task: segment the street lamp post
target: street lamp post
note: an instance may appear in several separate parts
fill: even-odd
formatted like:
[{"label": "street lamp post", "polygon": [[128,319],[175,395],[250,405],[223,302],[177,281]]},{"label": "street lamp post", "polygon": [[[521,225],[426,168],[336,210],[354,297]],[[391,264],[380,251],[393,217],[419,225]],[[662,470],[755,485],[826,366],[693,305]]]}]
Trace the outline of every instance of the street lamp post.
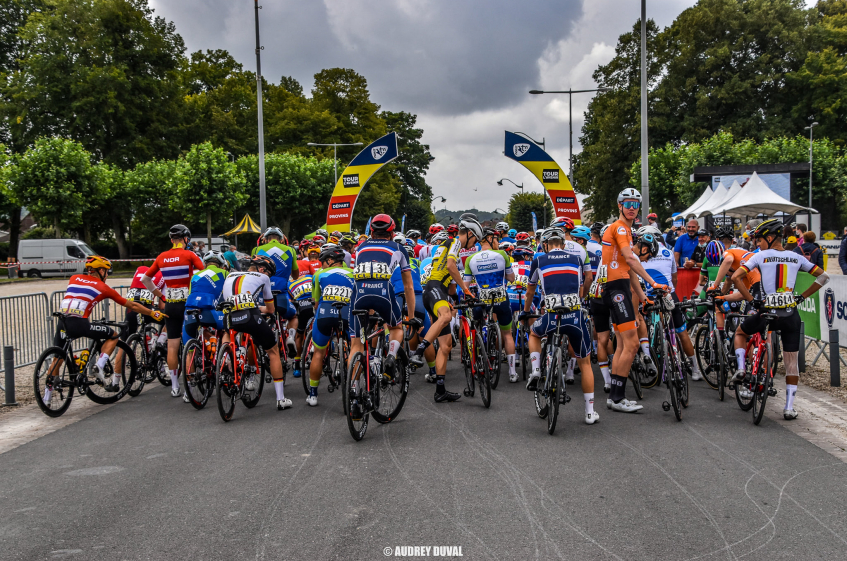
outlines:
[{"label": "street lamp post", "polygon": [[648,126],[647,73],[647,58],[646,54],[647,46],[646,5],[646,0],[641,0],[641,174],[642,196],[643,200],[642,207],[642,223],[648,224],[647,216],[649,213],[649,186],[648,141]]},{"label": "street lamp post", "polygon": [[264,232],[267,226],[266,197],[265,168],[264,155],[263,120],[262,83],[260,53],[262,49],[260,44],[259,25],[259,8],[258,0],[255,0],[255,17],[256,47],[255,51],[257,60],[257,101],[258,123],[258,154],[259,178],[260,228]]},{"label": "street lamp post", "polygon": [[808,201],[808,205],[809,209],[808,214],[808,230],[812,231],[812,215],[811,217],[812,197],[813,171],[813,128],[819,124],[818,122],[814,122],[809,126],[805,127],[805,130],[809,130],[810,140],[809,156],[810,172],[809,182]]},{"label": "street lamp post", "polygon": [[530,90],[529,93],[534,95],[549,94],[569,94],[569,176],[569,180],[573,185],[573,140],[572,117],[572,95],[575,93],[602,92],[610,90],[612,88],[604,87],[600,87],[602,88],[579,90],[571,90],[573,89],[559,91]]},{"label": "street lamp post", "polygon": [[307,143],[307,145],[312,147],[317,146],[333,146],[334,150],[334,173],[335,181],[332,188],[334,188],[337,183],[337,146],[359,146],[363,144],[361,141],[356,143]]}]

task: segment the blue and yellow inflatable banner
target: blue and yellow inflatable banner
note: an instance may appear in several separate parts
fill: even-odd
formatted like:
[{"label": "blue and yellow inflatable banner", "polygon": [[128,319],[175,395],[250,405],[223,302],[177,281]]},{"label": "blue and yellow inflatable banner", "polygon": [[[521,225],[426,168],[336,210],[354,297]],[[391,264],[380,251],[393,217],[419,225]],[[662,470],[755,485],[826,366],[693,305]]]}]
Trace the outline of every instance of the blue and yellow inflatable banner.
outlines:
[{"label": "blue and yellow inflatable banner", "polygon": [[343,171],[332,193],[326,220],[327,229],[345,232],[351,230],[353,211],[358,197],[366,183],[381,167],[398,157],[397,137],[394,131],[373,142],[362,150]]},{"label": "blue and yellow inflatable banner", "polygon": [[581,224],[581,216],[575,193],[567,176],[555,160],[535,143],[520,135],[507,131],[505,131],[505,156],[521,164],[527,169],[541,182],[552,202],[556,217],[570,217],[577,225]]}]

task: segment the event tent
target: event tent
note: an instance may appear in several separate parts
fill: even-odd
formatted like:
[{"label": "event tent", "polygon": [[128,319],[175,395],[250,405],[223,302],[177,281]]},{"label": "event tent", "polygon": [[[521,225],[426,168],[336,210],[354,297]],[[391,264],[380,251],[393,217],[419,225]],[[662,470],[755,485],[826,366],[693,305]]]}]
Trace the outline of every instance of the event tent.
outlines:
[{"label": "event tent", "polygon": [[701,195],[696,202],[683,212],[678,213],[683,219],[691,215],[696,215],[696,211],[711,197],[713,193],[711,188],[707,188]]},{"label": "event tent", "polygon": [[779,212],[790,214],[808,210],[817,214],[817,211],[793,203],[771,190],[758,175],[755,171],[751,177],[741,189],[731,198],[713,208],[709,208],[708,214],[723,214],[734,217],[755,216],[759,214],[773,215]]},{"label": "event tent", "polygon": [[232,229],[220,235],[223,237],[236,236],[239,234],[251,233],[256,234],[262,233],[260,229],[248,214],[245,214],[244,218]]},{"label": "event tent", "polygon": [[696,216],[698,217],[710,212],[716,207],[721,205],[726,200],[729,193],[729,188],[721,181],[715,190],[712,195],[700,208],[696,210]]},{"label": "event tent", "polygon": [[723,201],[716,204],[708,209],[705,208],[701,209],[700,215],[716,215],[721,214],[724,207],[736,196],[741,192],[742,186],[736,179],[729,189],[725,198]]}]

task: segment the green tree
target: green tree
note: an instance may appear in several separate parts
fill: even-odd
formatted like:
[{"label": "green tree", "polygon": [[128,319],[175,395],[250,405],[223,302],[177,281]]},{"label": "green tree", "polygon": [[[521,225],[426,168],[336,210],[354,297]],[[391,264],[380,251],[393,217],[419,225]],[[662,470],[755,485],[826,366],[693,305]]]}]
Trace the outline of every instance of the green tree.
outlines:
[{"label": "green tree", "polygon": [[177,162],[169,186],[173,188],[174,195],[170,201],[171,208],[196,221],[205,219],[207,236],[210,246],[212,235],[212,215],[217,214],[227,216],[231,209],[243,203],[246,198],[244,176],[229,159],[227,154],[222,148],[215,149],[209,142],[198,145],[194,145],[186,155]]},{"label": "green tree", "polygon": [[83,214],[90,209],[98,194],[97,174],[91,164],[90,155],[79,142],[58,138],[44,138],[36,141],[34,146],[22,155],[16,157],[7,179],[12,196],[17,204],[27,207],[37,218],[42,219],[53,226],[57,237],[61,237],[62,229],[75,229],[82,226]]},{"label": "green tree", "polygon": [[532,215],[535,211],[538,227],[542,228],[547,225],[554,215],[553,208],[549,198],[545,193],[516,193],[510,198],[506,220],[512,228],[522,231],[533,232]]},{"label": "green tree", "polygon": [[171,225],[184,222],[184,216],[179,212],[172,210],[165,195],[167,186],[174,175],[178,160],[152,160],[137,165],[135,168],[125,173],[122,190],[126,196],[123,202],[130,205],[131,220],[128,227],[128,245],[130,254],[154,254],[169,247],[168,231]]}]

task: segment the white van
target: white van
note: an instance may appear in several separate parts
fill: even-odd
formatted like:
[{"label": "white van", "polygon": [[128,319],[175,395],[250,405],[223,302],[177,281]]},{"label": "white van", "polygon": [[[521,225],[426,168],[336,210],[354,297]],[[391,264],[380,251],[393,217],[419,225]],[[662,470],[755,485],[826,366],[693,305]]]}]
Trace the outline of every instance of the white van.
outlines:
[{"label": "white van", "polygon": [[67,276],[84,272],[85,257],[96,254],[88,245],[81,241],[73,239],[34,239],[30,240],[20,240],[18,248],[18,259],[20,263],[20,276],[30,277]]}]

